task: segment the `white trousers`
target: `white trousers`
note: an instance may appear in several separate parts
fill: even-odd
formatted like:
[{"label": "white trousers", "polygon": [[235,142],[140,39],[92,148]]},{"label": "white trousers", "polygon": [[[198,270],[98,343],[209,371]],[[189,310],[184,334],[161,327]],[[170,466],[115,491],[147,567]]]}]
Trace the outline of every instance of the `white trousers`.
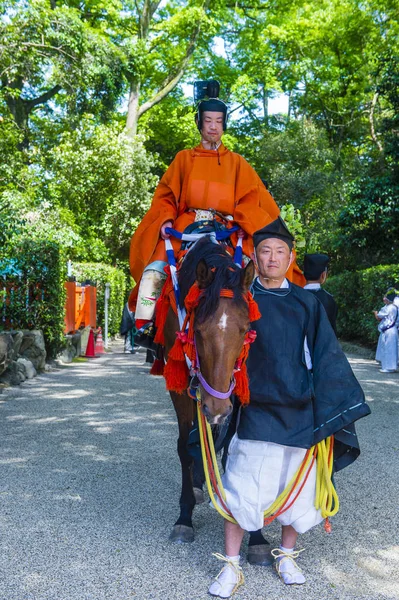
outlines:
[{"label": "white trousers", "polygon": [[[242,440],[235,434],[229,447],[226,471],[222,478],[223,484],[226,494],[227,506],[238,523],[245,531],[256,531],[264,526],[264,511],[269,508],[285,488],[301,464],[306,453],[306,449],[284,446],[269,442]],[[276,519],[283,525],[292,525],[298,533],[303,533],[319,523],[323,520],[320,512],[314,507],[316,476],[315,463],[300,494],[290,509]]]}]

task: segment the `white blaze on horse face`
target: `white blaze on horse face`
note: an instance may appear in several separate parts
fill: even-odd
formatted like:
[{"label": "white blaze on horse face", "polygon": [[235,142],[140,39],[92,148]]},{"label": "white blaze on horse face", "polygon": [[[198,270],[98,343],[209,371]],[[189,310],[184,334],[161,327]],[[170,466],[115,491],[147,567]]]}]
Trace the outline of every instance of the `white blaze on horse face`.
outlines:
[{"label": "white blaze on horse face", "polygon": [[218,323],[218,328],[223,331],[226,329],[228,316],[227,315],[224,311]]}]

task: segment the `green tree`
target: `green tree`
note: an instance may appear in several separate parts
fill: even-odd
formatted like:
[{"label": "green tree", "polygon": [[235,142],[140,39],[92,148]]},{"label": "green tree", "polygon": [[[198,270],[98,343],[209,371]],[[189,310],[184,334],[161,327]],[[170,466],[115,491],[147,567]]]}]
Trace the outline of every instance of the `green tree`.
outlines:
[{"label": "green tree", "polygon": [[365,160],[359,175],[348,184],[347,205],[343,208],[338,221],[339,228],[336,245],[345,258],[344,262],[348,268],[367,267],[380,264],[391,264],[399,261],[399,145],[398,141],[399,111],[399,55],[395,56],[391,52],[382,58],[378,69],[379,83],[377,90],[379,104],[375,133],[377,149],[369,156],[375,160]]},{"label": "green tree", "polygon": [[[86,6],[81,5],[80,10],[75,7],[73,2],[59,4],[56,0],[33,0],[28,3],[17,0],[7,0],[2,3],[2,14],[0,22],[0,99],[22,133],[20,149],[27,149],[29,142],[32,116],[44,110],[47,117],[60,118],[55,108],[72,107],[79,110],[92,106],[95,99],[100,108],[109,104],[110,91],[117,86],[121,92],[121,86],[117,82],[119,52],[105,34],[105,29],[98,20],[90,21],[85,12]],[[93,6],[101,7],[99,2],[92,2]]]},{"label": "green tree", "polygon": [[[41,167],[43,176],[43,186],[41,194],[56,206],[60,207],[74,218],[74,228],[86,242],[87,250],[85,255],[79,254],[78,258],[86,260],[127,258],[129,241],[132,233],[149,205],[156,180],[152,173],[153,161],[151,157],[145,150],[142,140],[127,137],[121,124],[105,125],[95,125],[86,119],[77,130],[65,133],[51,154],[45,156]],[[102,247],[107,249],[101,256],[90,255],[90,249],[96,249],[97,255]]]}]

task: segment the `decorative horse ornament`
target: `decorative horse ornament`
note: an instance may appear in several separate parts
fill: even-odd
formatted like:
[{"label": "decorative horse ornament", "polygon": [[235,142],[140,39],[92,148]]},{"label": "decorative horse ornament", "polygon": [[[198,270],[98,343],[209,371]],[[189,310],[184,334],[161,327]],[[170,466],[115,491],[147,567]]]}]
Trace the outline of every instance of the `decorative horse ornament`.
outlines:
[{"label": "decorative horse ornament", "polygon": [[202,492],[203,476],[202,469],[195,469],[192,458],[187,449],[189,434],[195,418],[195,396],[200,400],[202,410],[211,425],[221,425],[233,410],[230,397],[234,390],[243,405],[249,401],[249,395],[245,361],[253,337],[249,330],[250,322],[261,317],[249,291],[254,277],[254,266],[252,261],[243,269],[236,265],[233,259],[223,246],[218,246],[207,236],[195,244],[186,256],[178,273],[180,292],[180,309],[184,306],[187,312],[183,326],[180,330],[172,281],[168,279],[158,302],[156,319],[157,333],[155,341],[164,346],[166,363],[163,372],[175,409],[179,426],[178,452],[182,469],[182,487],[180,499],[180,515],[173,528],[169,539],[175,542],[190,542],[194,540],[192,515],[196,500],[194,488],[199,496]]}]

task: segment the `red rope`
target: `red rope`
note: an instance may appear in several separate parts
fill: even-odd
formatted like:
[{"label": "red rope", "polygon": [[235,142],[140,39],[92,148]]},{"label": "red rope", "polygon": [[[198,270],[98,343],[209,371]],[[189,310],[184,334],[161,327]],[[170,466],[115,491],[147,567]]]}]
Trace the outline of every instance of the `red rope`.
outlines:
[{"label": "red rope", "polygon": [[310,450],[308,450],[306,454],[302,463],[301,468],[290,492],[282,505],[278,511],[269,517],[265,518],[264,523],[265,526],[270,524],[272,522],[279,516],[291,508],[294,503],[300,494],[308,478],[315,461],[317,453],[317,448],[316,448],[311,462],[305,477],[298,491],[293,499],[288,506],[285,506],[294,491],[300,477],[304,468],[305,463],[308,457]]}]

